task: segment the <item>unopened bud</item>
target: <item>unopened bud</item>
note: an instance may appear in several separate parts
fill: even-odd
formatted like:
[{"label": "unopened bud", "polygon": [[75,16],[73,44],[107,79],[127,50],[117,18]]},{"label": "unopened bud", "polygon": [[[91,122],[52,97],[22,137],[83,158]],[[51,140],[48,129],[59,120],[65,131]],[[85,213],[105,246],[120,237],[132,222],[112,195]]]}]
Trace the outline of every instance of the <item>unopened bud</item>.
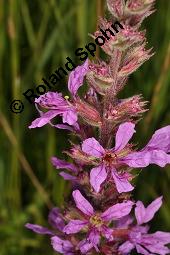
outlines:
[{"label": "unopened bud", "polygon": [[110,108],[105,114],[105,118],[111,122],[117,123],[118,124],[124,121],[132,120],[133,118],[140,117],[141,114],[147,110],[144,108],[147,102],[143,101],[142,102],[142,97],[137,95],[127,99],[120,100],[117,105],[113,106],[110,106]]},{"label": "unopened bud", "polygon": [[101,124],[101,118],[99,113],[94,107],[87,103],[83,101],[77,100],[75,104],[76,104],[76,109],[78,113],[83,119],[85,121],[89,124],[95,126],[100,126]]},{"label": "unopened bud", "polygon": [[142,45],[137,47],[136,47],[126,55],[126,57],[123,62],[122,65],[121,70],[120,68],[119,75],[121,77],[127,76],[129,75],[135,71],[146,61],[154,54],[150,54],[150,53],[152,49],[148,50],[145,50],[145,44]]},{"label": "unopened bud", "polygon": [[123,0],[107,0],[107,3],[108,9],[112,15],[118,19],[122,18],[122,17],[124,13],[125,1]]}]

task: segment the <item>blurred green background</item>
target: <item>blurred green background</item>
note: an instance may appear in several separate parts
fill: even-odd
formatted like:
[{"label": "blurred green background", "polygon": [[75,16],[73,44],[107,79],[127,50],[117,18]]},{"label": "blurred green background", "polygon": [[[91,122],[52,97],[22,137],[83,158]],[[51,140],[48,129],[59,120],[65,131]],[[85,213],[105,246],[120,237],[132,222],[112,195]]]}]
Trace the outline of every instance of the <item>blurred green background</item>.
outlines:
[{"label": "blurred green background", "polygon": [[[65,65],[67,55],[77,62],[74,54],[75,48],[82,47],[92,40],[88,35],[96,30],[98,16],[103,15],[105,8],[105,0],[99,0],[0,0],[0,7],[0,129],[0,251],[0,255],[54,254],[47,238],[32,233],[24,228],[24,223],[29,222],[46,225],[46,220],[49,208],[53,205],[62,206],[64,197],[69,193],[69,187],[56,172],[50,162],[50,157],[54,155],[63,158],[62,149],[69,147],[68,140],[69,136],[67,132],[57,130],[47,126],[40,129],[29,130],[28,126],[37,115],[35,108],[24,99],[25,108],[24,112],[20,114],[11,113],[9,106],[13,99],[23,99],[22,93],[29,88],[39,85],[42,77],[48,77],[56,68]],[[153,46],[156,54],[131,77],[128,85],[121,96],[125,97],[137,94],[142,94],[146,100],[150,101],[149,105],[150,111],[144,115],[144,119],[138,124],[135,139],[141,148],[155,130],[170,123],[170,0],[157,0],[156,5],[157,11],[143,23],[143,27],[147,28],[148,48]],[[135,197],[147,203],[161,194],[164,196],[164,204],[152,225],[152,230],[158,229],[170,231],[170,166],[164,169],[154,166],[144,169],[136,181]],[[63,80],[55,89],[67,95],[67,81]]]}]

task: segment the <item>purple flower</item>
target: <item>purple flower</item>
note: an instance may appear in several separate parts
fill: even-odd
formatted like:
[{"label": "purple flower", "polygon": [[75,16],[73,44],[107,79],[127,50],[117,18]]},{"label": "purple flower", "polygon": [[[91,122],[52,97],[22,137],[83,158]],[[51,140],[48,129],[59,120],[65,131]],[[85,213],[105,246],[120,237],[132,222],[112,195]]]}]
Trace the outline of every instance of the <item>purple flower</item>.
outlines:
[{"label": "purple flower", "polygon": [[[35,98],[35,103],[42,108],[43,108],[48,111],[47,112],[43,112],[38,109],[39,112],[41,116],[32,122],[32,124],[28,127],[30,128],[34,128],[41,127],[49,123],[51,124],[51,120],[55,118],[57,116],[61,116],[63,121],[63,123],[69,124],[71,126],[77,127],[77,111],[75,105],[67,100],[67,97],[63,98],[62,94],[61,93],[49,92],[36,99]],[[88,71],[88,59],[82,66],[78,66],[75,70],[70,73],[68,84],[68,88],[74,98],[76,94],[79,87],[82,86],[83,82],[85,76]],[[69,125],[52,125],[58,128],[65,129],[69,129]]]},{"label": "purple flower", "polygon": [[163,167],[167,164],[170,163],[170,155],[167,153],[170,153],[170,125],[156,131],[149,142],[143,149],[138,152],[135,152],[130,154],[124,158],[124,162],[127,164],[131,167],[145,167],[149,165],[150,164],[155,164],[161,166],[159,167]]},{"label": "purple flower", "polygon": [[67,234],[74,234],[84,229],[88,229],[88,237],[79,244],[81,252],[83,253],[89,249],[93,247],[98,251],[98,246],[100,241],[100,237],[101,235],[108,239],[109,241],[113,240],[112,233],[113,230],[106,225],[110,224],[112,220],[117,220],[129,214],[131,210],[133,205],[133,201],[127,201],[122,203],[118,203],[109,208],[105,211],[103,213],[95,212],[92,206],[82,195],[79,190],[75,190],[74,192],[73,190],[73,197],[76,204],[76,206],[81,212],[84,216],[84,220],[70,220],[70,222],[65,226],[63,231]]},{"label": "purple flower", "polygon": [[117,170],[120,166],[127,165],[131,167],[138,168],[145,167],[151,164],[156,164],[163,167],[168,163],[170,163],[170,155],[166,154],[170,151],[170,126],[160,129],[156,131],[149,143],[145,147],[145,148],[138,152],[132,152],[128,145],[129,141],[135,132],[135,126],[132,122],[127,122],[120,125],[116,134],[115,141],[115,147],[111,149],[104,149],[94,137],[85,140],[82,145],[82,151],[89,155],[93,164],[95,167],[91,170],[90,177],[90,182],[95,191],[99,193],[101,185],[107,178],[113,178],[114,182],[119,193],[124,192],[128,192],[133,190],[133,186],[129,182],[131,175],[126,172],[121,173]]},{"label": "purple flower", "polygon": [[61,231],[61,235],[64,236],[62,232],[65,224],[63,219],[58,208],[53,208],[49,214],[48,220],[50,224],[54,229],[55,230],[50,230],[47,228],[43,227],[39,225],[27,223],[25,226],[27,228],[31,230],[36,233],[44,235],[48,235],[52,236],[51,239],[51,243],[54,250],[62,254],[67,255],[74,255],[75,253],[75,248],[71,242],[67,240],[63,240],[63,239],[56,235],[56,230]]},{"label": "purple flower", "polygon": [[82,151],[93,157],[94,161],[97,166],[92,169],[90,175],[90,182],[95,191],[98,192],[100,191],[100,187],[102,183],[106,180],[107,176],[108,176],[114,180],[117,189],[119,193],[123,192],[127,192],[133,190],[133,186],[130,184],[128,180],[130,175],[127,173],[118,173],[117,169],[116,169],[120,164],[124,154],[127,154],[129,151],[129,149],[124,149],[130,139],[134,133],[135,131],[134,129],[135,125],[127,122],[119,126],[116,136],[115,148],[109,150],[105,150],[99,143],[95,138],[90,138],[85,140],[82,145]]},{"label": "purple flower", "polygon": [[128,226],[129,229],[128,240],[119,247],[119,253],[120,251],[122,255],[129,254],[135,247],[139,254],[145,254],[143,255],[154,254],[158,254],[162,255],[169,254],[170,250],[165,245],[169,243],[170,243],[170,233],[158,231],[152,234],[148,234],[148,230],[149,230],[148,226],[141,226],[141,224],[148,223],[154,216],[157,211],[158,211],[162,204],[162,197],[160,197],[155,200],[146,208],[144,207],[143,203],[139,201],[136,203],[135,214],[137,221],[137,226],[133,227]]},{"label": "purple flower", "polygon": [[55,229],[62,231],[65,225],[64,221],[59,209],[57,208],[53,208],[50,212],[48,218],[49,223],[53,228],[54,230],[49,230],[48,228],[42,227],[43,226],[28,223],[24,226],[27,226],[25,227],[39,234],[43,234],[53,235],[55,234]]},{"label": "purple flower", "polygon": [[79,170],[77,166],[71,163],[69,163],[63,160],[61,160],[55,157],[53,157],[52,156],[51,161],[53,165],[56,169],[66,169],[70,172],[72,173],[72,174],[64,172],[65,171],[60,172],[60,174],[65,180],[69,180],[74,182],[79,180],[78,179],[76,176],[78,174]]}]

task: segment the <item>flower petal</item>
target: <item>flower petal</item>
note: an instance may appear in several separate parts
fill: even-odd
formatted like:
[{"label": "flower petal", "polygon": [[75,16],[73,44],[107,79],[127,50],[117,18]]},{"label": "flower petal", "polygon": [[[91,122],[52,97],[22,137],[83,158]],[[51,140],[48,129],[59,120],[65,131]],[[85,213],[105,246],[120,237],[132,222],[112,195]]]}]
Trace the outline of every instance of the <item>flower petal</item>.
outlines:
[{"label": "flower petal", "polygon": [[64,171],[60,172],[59,175],[63,177],[64,180],[75,182],[78,181],[77,177],[74,176],[64,172]]},{"label": "flower petal", "polygon": [[170,155],[166,154],[164,151],[158,150],[151,150],[153,151],[148,151],[149,157],[150,157],[149,164],[155,164],[160,166],[161,167],[165,167],[166,164],[170,163]]},{"label": "flower petal", "polygon": [[73,251],[74,249],[72,248],[74,248],[71,242],[66,240],[63,240],[56,236],[55,236],[51,238],[51,243],[54,250],[60,253],[64,254],[68,254],[68,252],[71,252],[69,253],[70,255],[75,253]]},{"label": "flower petal", "polygon": [[129,200],[129,201],[124,202],[122,203],[118,203],[109,208],[101,215],[102,219],[106,220],[107,221],[119,219],[129,214],[134,204],[133,202]]},{"label": "flower petal", "polygon": [[105,150],[104,149],[96,139],[92,137],[93,138],[89,138],[85,140],[82,144],[82,148],[83,152],[87,153],[88,155],[101,158],[105,152]]},{"label": "flower petal", "polygon": [[62,107],[62,109],[66,107],[68,104],[66,100],[62,97],[62,93],[52,92],[48,92],[35,99],[35,103],[44,108],[48,109],[52,108],[59,109]]},{"label": "flower petal", "polygon": [[148,235],[151,241],[151,243],[157,242],[155,243],[161,242],[163,244],[169,244],[170,242],[170,232],[166,232],[158,231],[156,232]]},{"label": "flower petal", "polygon": [[93,208],[89,202],[83,197],[79,190],[75,190],[74,192],[73,190],[73,194],[72,192],[74,200],[78,209],[80,210],[85,214],[89,216],[93,215],[94,211]]},{"label": "flower petal", "polygon": [[61,231],[62,231],[65,225],[64,220],[63,221],[62,217],[60,213],[60,210],[57,208],[53,208],[50,212],[48,216],[48,221],[51,226]]},{"label": "flower petal", "polygon": [[78,245],[79,248],[82,254],[87,254],[87,252],[93,248],[93,245],[89,240],[85,239],[81,241]]},{"label": "flower petal", "polygon": [[70,125],[74,125],[77,121],[78,118],[77,115],[76,111],[74,109],[70,109],[66,111],[63,113],[63,123],[68,123]]},{"label": "flower petal", "polygon": [[146,209],[141,201],[139,201],[136,203],[135,214],[138,225],[141,225],[142,224],[144,219],[145,219],[146,211]]},{"label": "flower petal", "polygon": [[138,253],[138,254],[149,255],[150,253],[144,248],[140,245],[138,244],[136,244],[136,249]]},{"label": "flower petal", "polygon": [[108,239],[109,241],[113,241],[113,229],[109,228],[105,226],[102,227],[102,231],[101,231],[103,236],[107,237],[105,238]]},{"label": "flower petal", "polygon": [[126,241],[126,242],[119,246],[119,252],[121,252],[121,254],[130,254],[131,251],[135,248],[134,243],[133,245],[130,241]]},{"label": "flower petal", "polygon": [[138,151],[140,152],[135,152],[130,154],[122,159],[121,161],[131,167],[135,168],[139,168],[148,166],[150,164],[150,160],[151,154],[147,151]]},{"label": "flower petal", "polygon": [[87,222],[79,220],[72,220],[64,227],[63,232],[66,232],[64,233],[69,234],[78,233],[83,227],[87,225]]},{"label": "flower petal", "polygon": [[146,209],[141,201],[139,201],[136,203],[135,214],[138,224],[141,225],[141,224],[149,222],[154,216],[157,211],[158,211],[162,204],[162,197],[158,197],[160,198],[155,199]]},{"label": "flower petal", "polygon": [[78,171],[77,167],[73,164],[65,161],[63,160],[61,160],[56,157],[52,157],[51,160],[51,161],[53,165],[56,169],[68,169],[74,172],[77,172]]},{"label": "flower petal", "polygon": [[98,248],[97,247],[100,241],[100,237],[99,232],[95,229],[91,231],[88,238],[89,240],[98,251]]},{"label": "flower petal", "polygon": [[41,127],[47,124],[55,117],[60,114],[61,114],[61,112],[56,110],[51,110],[43,114],[42,115],[42,116],[34,120],[30,126],[29,127],[30,129],[33,128]]},{"label": "flower petal", "polygon": [[122,175],[122,176],[117,174],[115,170],[114,172],[112,169],[112,176],[114,180],[117,190],[119,193],[132,191],[134,188],[130,183],[127,178],[127,177]]},{"label": "flower petal", "polygon": [[118,228],[128,228],[130,224],[131,225],[133,222],[133,218],[129,215],[128,215],[124,217],[119,220],[116,225]]},{"label": "flower petal", "polygon": [[75,96],[79,87],[83,85],[83,81],[85,76],[87,73],[89,69],[88,68],[88,60],[86,60],[83,64],[83,65],[76,67],[75,70],[70,73],[68,83],[68,88],[72,95]]},{"label": "flower petal", "polygon": [[165,127],[164,127],[156,131],[153,135],[151,139],[147,145],[145,146],[144,150],[146,149],[150,149],[163,150],[163,151],[168,153],[169,151],[170,153],[170,125]]},{"label": "flower petal", "polygon": [[25,226],[27,228],[31,230],[36,233],[44,235],[54,235],[54,232],[51,231],[47,228],[43,227],[39,225],[27,223]]},{"label": "flower petal", "polygon": [[53,125],[52,123],[52,126],[59,129],[68,130],[72,132],[74,131],[74,128],[68,125],[61,124]]},{"label": "flower petal", "polygon": [[104,165],[99,165],[99,166],[92,169],[90,173],[90,182],[96,193],[97,191],[97,194],[100,190],[100,187],[102,183],[106,180],[107,176],[107,173]]},{"label": "flower petal", "polygon": [[135,130],[135,124],[134,124],[130,122],[126,122],[126,123],[120,125],[116,134],[115,142],[115,146],[114,150],[117,151],[119,151],[123,149],[127,144],[133,135],[136,131]]},{"label": "flower petal", "polygon": [[143,246],[152,253],[147,253],[150,254],[158,254],[163,255],[170,254],[170,249],[162,244],[160,243],[157,243],[153,244],[150,245],[146,244]]}]

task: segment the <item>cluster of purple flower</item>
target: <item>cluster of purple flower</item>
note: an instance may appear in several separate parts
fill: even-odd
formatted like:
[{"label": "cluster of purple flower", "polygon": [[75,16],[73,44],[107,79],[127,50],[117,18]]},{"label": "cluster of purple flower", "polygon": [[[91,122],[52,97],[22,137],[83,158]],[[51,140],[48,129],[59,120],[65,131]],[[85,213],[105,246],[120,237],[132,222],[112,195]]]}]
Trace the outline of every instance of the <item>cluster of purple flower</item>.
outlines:
[{"label": "cluster of purple flower", "polygon": [[[146,146],[140,150],[136,150],[133,144],[129,142],[135,132],[135,126],[145,109],[146,102],[138,95],[125,99],[118,99],[118,94],[126,84],[128,76],[136,70],[142,64],[152,56],[149,50],[145,50],[146,39],[144,33],[138,31],[143,20],[152,13],[155,0],[107,0],[108,8],[112,16],[124,24],[124,29],[111,39],[103,46],[103,50],[109,56],[107,62],[100,61],[94,62],[87,60],[83,65],[76,68],[69,76],[68,89],[71,95],[71,99],[67,96],[63,97],[61,93],[49,92],[35,100],[36,106],[41,116],[33,121],[29,128],[36,128],[49,124],[54,127],[71,131],[77,138],[77,144],[72,143],[71,149],[65,153],[73,159],[72,163],[53,157],[52,162],[56,169],[66,169],[59,174],[65,179],[71,182],[73,190],[72,194],[73,200],[66,204],[65,210],[53,209],[49,215],[49,222],[52,227],[51,230],[41,226],[28,223],[26,227],[39,234],[46,234],[50,236],[52,246],[55,251],[65,255],[86,254],[102,254],[106,255],[117,254],[121,255],[130,254],[135,248],[138,254],[158,254],[162,255],[170,254],[170,250],[167,246],[170,242],[170,233],[159,231],[149,234],[149,227],[147,223],[151,220],[162,205],[162,197],[157,198],[146,208],[141,201],[134,201],[130,192],[134,189],[133,182],[135,176],[133,169],[147,167],[150,163],[163,167],[170,162],[170,125],[156,131]],[[78,90],[83,84],[86,76],[88,90],[82,98],[78,95]],[[109,33],[109,25],[111,21],[100,19],[100,24],[105,31]],[[62,124],[56,124],[52,120],[58,116],[62,119]],[[97,31],[96,35],[101,33]]]}]

